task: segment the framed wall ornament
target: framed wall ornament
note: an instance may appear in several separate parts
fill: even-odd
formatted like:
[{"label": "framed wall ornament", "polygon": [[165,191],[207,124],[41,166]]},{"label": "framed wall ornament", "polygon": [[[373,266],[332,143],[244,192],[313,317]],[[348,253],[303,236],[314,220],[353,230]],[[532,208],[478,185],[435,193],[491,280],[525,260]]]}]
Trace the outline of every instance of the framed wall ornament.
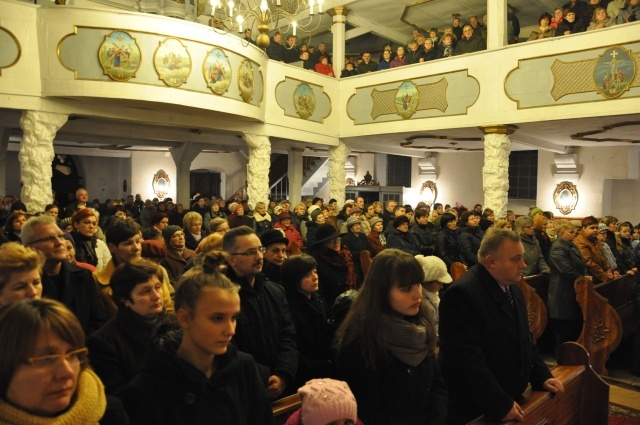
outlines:
[{"label": "framed wall ornament", "polygon": [[105,36],[104,40],[99,47],[98,56],[99,62],[105,75],[116,81],[125,82],[134,77],[139,69],[141,64],[141,51],[135,39],[126,31],[116,30]]},{"label": "framed wall ornament", "polygon": [[313,90],[309,84],[305,83],[300,83],[297,87],[294,92],[294,96],[293,100],[296,112],[301,118],[306,119],[312,116],[315,110],[316,106],[316,98]]},{"label": "framed wall ornament", "polygon": [[159,170],[153,177],[152,184],[152,188],[155,195],[162,201],[167,195],[171,187],[170,180],[167,174],[164,170]]},{"label": "framed wall ornament", "polygon": [[191,58],[186,46],[178,39],[171,37],[160,42],[158,47],[155,52],[154,57],[154,67],[160,80],[170,87],[179,87],[187,81],[192,69],[192,65]]},{"label": "framed wall ornament", "polygon": [[208,87],[217,95],[222,95],[227,92],[230,86],[232,78],[232,72],[229,59],[223,50],[214,47],[207,55],[203,64],[203,74]]},{"label": "framed wall ornament", "polygon": [[435,182],[431,181],[425,181],[422,185],[420,189],[420,197],[430,208],[434,204],[437,198],[437,187]]},{"label": "framed wall ornament", "polygon": [[250,102],[253,96],[255,88],[254,85],[254,74],[252,62],[246,59],[243,59],[240,65],[238,72],[238,86],[242,99],[246,102]]},{"label": "framed wall ornament", "polygon": [[593,74],[594,81],[598,91],[598,93],[609,99],[613,99],[618,97],[628,90],[630,85],[634,80],[636,73],[636,65],[631,52],[620,46],[607,49],[598,59]]},{"label": "framed wall ornament", "polygon": [[577,205],[578,201],[578,194],[576,186],[572,182],[565,181],[558,184],[553,194],[553,199],[556,207],[563,215],[567,215],[575,209]]}]

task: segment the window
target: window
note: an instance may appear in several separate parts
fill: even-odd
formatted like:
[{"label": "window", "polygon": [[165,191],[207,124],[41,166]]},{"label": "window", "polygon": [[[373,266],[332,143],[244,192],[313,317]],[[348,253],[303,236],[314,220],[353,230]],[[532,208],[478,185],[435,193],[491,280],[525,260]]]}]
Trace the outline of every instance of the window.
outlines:
[{"label": "window", "polygon": [[402,156],[392,155],[388,155],[387,160],[387,186],[396,186],[411,187],[411,158]]},{"label": "window", "polygon": [[538,151],[518,151],[516,152],[511,152],[509,159],[509,188],[508,195],[509,199],[516,199],[535,200],[537,197],[537,183],[538,161]]}]

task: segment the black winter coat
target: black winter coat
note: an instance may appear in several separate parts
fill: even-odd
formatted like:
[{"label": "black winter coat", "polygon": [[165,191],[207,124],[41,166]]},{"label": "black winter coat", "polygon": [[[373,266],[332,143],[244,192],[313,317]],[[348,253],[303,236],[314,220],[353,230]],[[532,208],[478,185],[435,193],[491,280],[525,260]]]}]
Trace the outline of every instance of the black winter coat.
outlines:
[{"label": "black winter coat", "polygon": [[436,238],[435,231],[435,227],[432,223],[428,223],[427,225],[423,227],[416,223],[416,224],[409,229],[409,232],[414,238],[418,247],[418,250],[424,255],[433,255],[435,251],[435,242]]},{"label": "black winter coat", "polygon": [[346,284],[347,272],[347,264],[339,265],[343,260],[338,252],[330,248],[323,247],[316,251],[312,251],[311,254],[317,263],[316,269],[318,274],[319,282],[319,293],[325,302],[325,308],[328,313],[337,297],[347,290]]},{"label": "black winter coat", "polygon": [[208,232],[204,229],[206,228],[202,227],[201,232],[201,239],[197,241],[188,229],[183,229],[183,230],[185,237],[185,247],[189,249],[194,251],[202,240],[204,238],[208,235]]},{"label": "black winter coat", "polygon": [[447,392],[434,354],[429,356],[417,367],[412,367],[393,357],[375,370],[366,367],[360,343],[357,341],[351,344],[340,347],[336,364],[338,378],[347,382],[355,397],[358,404],[358,415],[364,425],[428,425],[444,424],[447,414]]},{"label": "black winter coat", "polygon": [[215,424],[252,425],[273,424],[272,408],[254,361],[250,355],[238,351],[234,345],[230,344],[226,353],[217,357],[218,361],[215,372],[211,378],[207,378],[202,372],[189,363],[177,357],[176,352],[182,337],[182,331],[174,331],[157,336],[150,348],[149,356],[142,370],[118,395],[121,399],[133,425],[204,425]]},{"label": "black winter coat", "polygon": [[368,242],[365,234],[360,232],[356,235],[350,231],[342,238],[342,244],[348,248],[352,255],[355,272],[357,276],[358,287],[361,285],[364,279],[364,274],[361,266],[360,257],[360,252],[368,250],[370,251]]},{"label": "black winter coat", "polygon": [[579,278],[588,274],[586,263],[579,250],[573,243],[558,237],[553,244],[549,254],[549,259],[548,264],[551,271],[547,303],[550,317],[554,319],[567,320],[582,320],[582,312],[576,300],[576,295],[574,287],[574,282]]},{"label": "black winter coat", "polygon": [[387,242],[386,247],[387,249],[392,248],[398,249],[402,251],[406,252],[414,256],[420,254],[415,238],[407,232],[403,233],[396,229],[393,228],[388,231],[385,234]]},{"label": "black winter coat", "polygon": [[452,231],[448,229],[443,229],[436,238],[436,255],[444,261],[447,266],[447,270],[451,270],[451,265],[455,262],[463,262],[459,240],[459,235],[456,231]]},{"label": "black winter coat", "polygon": [[474,227],[467,226],[462,228],[460,233],[459,240],[461,256],[465,262],[469,267],[478,263],[477,253],[484,235],[484,231],[478,226]]},{"label": "black winter coat", "polygon": [[87,339],[86,345],[89,350],[90,364],[105,386],[106,393],[110,394],[127,384],[142,368],[148,344],[161,319],[154,321],[146,320],[128,308],[119,308],[116,316],[97,332]]},{"label": "black winter coat", "polygon": [[295,327],[291,318],[284,290],[279,284],[267,280],[263,274],[256,276],[253,288],[246,279],[237,277],[233,269],[229,267],[226,273],[232,281],[240,285],[241,311],[237,319],[236,333],[233,339],[240,350],[252,355],[258,365],[258,369],[266,384],[269,376],[274,375],[284,378],[287,383],[291,383],[296,374],[298,353],[295,341]]},{"label": "black winter coat", "polygon": [[333,377],[333,367],[330,361],[330,351],[332,344],[331,332],[326,320],[325,307],[321,297],[314,293],[310,299],[301,293],[290,291],[287,295],[292,318],[296,328],[296,342],[299,354],[298,359],[298,370],[292,387],[296,390],[302,386],[311,379]]},{"label": "black winter coat", "polygon": [[43,274],[42,279],[42,287],[43,285],[42,297],[54,299],[63,303],[67,308],[73,312],[78,319],[84,331],[87,336],[91,335],[107,322],[107,316],[97,288],[91,273],[86,269],[71,264],[64,260],[61,264],[60,273],[54,277]]}]

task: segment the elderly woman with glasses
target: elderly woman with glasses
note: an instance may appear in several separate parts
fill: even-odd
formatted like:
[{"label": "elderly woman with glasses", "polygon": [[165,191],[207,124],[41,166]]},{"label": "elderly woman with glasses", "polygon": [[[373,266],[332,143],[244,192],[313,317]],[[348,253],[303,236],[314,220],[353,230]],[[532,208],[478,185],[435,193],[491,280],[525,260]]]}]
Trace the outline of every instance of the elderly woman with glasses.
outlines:
[{"label": "elderly woman with glasses", "polygon": [[107,400],[101,380],[87,365],[87,350],[84,346],[85,335],[75,315],[59,302],[45,299],[34,299],[11,303],[0,308],[0,346],[12,348],[0,351],[0,423],[23,424],[84,424],[129,423],[120,404],[112,405],[117,400]]}]

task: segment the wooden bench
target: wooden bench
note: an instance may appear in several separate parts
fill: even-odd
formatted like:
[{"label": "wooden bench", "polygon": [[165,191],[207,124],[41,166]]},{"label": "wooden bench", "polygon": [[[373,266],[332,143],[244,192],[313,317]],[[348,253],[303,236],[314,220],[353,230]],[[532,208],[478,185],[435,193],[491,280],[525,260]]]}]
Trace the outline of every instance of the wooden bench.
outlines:
[{"label": "wooden bench", "polygon": [[361,268],[363,272],[363,276],[367,276],[366,275],[371,265],[372,261],[371,255],[369,251],[370,250],[365,249],[360,252],[360,260]]},{"label": "wooden bench", "polygon": [[301,407],[301,402],[300,398],[298,394],[293,395],[276,400],[272,404],[272,408],[274,419],[275,425],[284,425],[291,414],[295,411]]},{"label": "wooden bench", "polygon": [[633,302],[638,281],[638,276],[625,275],[613,280],[595,285],[585,278],[578,278],[574,285],[576,293],[576,299],[582,310],[583,316],[583,329],[577,342],[585,347],[591,356],[594,370],[601,375],[607,375],[605,364],[610,355],[619,345],[623,337],[632,335],[636,329],[636,324],[633,318]]},{"label": "wooden bench", "polygon": [[[558,351],[558,365],[552,371],[553,376],[563,383],[565,390],[563,394],[555,395],[545,391],[533,391],[525,395],[525,400],[521,405],[524,412],[524,425],[551,424],[575,425],[590,424],[606,424],[608,419],[609,387],[598,375],[589,364],[589,355],[583,347],[576,343],[569,342],[562,345]],[[469,424],[480,425],[496,424],[481,417]]]}]

